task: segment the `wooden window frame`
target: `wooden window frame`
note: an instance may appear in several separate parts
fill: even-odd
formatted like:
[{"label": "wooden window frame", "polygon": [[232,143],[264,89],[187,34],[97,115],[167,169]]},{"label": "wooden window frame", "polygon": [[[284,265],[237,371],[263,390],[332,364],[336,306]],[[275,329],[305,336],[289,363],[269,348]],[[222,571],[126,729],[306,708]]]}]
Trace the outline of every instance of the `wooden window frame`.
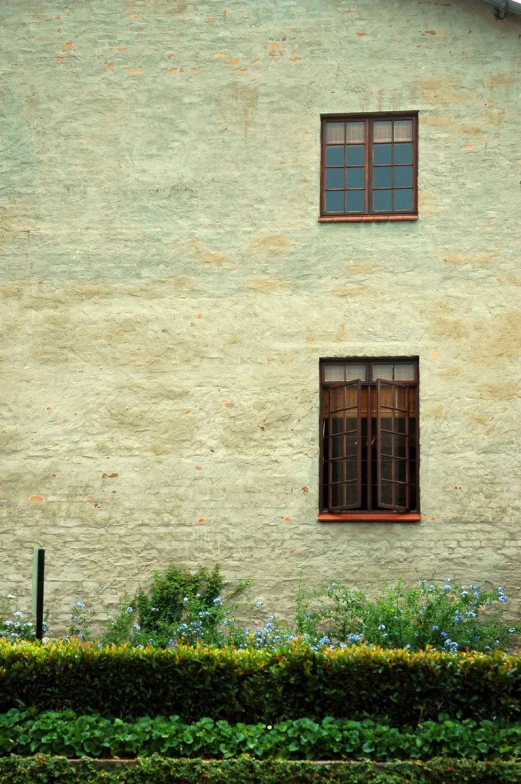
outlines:
[{"label": "wooden window frame", "polygon": [[[391,113],[341,114],[321,115],[321,145],[319,222],[325,223],[344,222],[418,221],[418,112],[393,112]],[[412,120],[412,180],[413,202],[411,210],[404,211],[375,212],[372,204],[373,184],[373,157],[372,153],[374,145],[373,132],[374,122],[387,120]],[[365,138],[364,207],[363,212],[326,212],[325,206],[326,196],[325,180],[326,170],[326,126],[327,122],[365,122]],[[391,166],[394,183],[394,161]]]},{"label": "wooden window frame", "polygon": [[[421,522],[419,475],[420,460],[419,447],[419,357],[406,356],[394,357],[368,357],[324,358],[320,360],[320,419],[319,512],[317,519],[322,522]],[[326,435],[325,422],[326,415],[330,421],[333,409],[332,396],[328,395],[328,413],[324,412],[325,400],[324,391],[342,388],[357,389],[358,412],[356,429],[351,428],[349,432],[358,434],[359,444],[356,460],[358,469],[357,484],[359,488],[362,481],[361,464],[361,454],[366,450],[364,458],[367,462],[367,476],[359,509],[347,506],[347,490],[344,491],[345,509],[332,509],[332,459],[326,461],[324,441],[332,438],[333,431],[329,428]],[[381,471],[382,449],[382,419],[381,414],[382,398],[381,387],[405,388],[406,408],[404,434],[407,440],[406,471],[406,502],[404,507],[400,508],[381,502],[381,488],[384,481]],[[406,380],[371,378],[372,366],[380,364],[405,364],[414,364],[414,378]],[[365,380],[325,381],[326,367],[332,365],[345,366],[362,364],[365,368]],[[367,388],[366,431],[364,446],[361,426],[362,414],[361,387]],[[409,431],[409,410],[408,397],[414,394],[415,428],[414,437]],[[379,499],[372,509],[372,473],[377,470],[376,492]],[[412,483],[416,487],[414,509],[409,508],[408,499]],[[398,394],[393,394],[393,404],[383,404],[387,409],[397,406]],[[345,392],[343,410],[352,410],[354,406],[348,404]],[[343,460],[348,460],[349,448],[345,440]],[[413,458],[415,463],[413,476],[408,477]],[[373,454],[372,447],[377,438],[376,458]],[[372,430],[371,423],[374,413],[376,433]],[[344,483],[347,483],[347,466],[344,470]],[[333,455],[330,445],[328,454]],[[347,418],[342,433],[347,427]],[[323,502],[327,494],[327,503]]]}]

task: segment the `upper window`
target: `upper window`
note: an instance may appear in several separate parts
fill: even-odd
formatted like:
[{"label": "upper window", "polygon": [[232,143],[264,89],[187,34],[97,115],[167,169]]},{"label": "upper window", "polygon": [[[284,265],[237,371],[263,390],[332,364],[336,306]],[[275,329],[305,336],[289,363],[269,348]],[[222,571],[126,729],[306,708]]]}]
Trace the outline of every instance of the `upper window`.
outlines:
[{"label": "upper window", "polygon": [[321,219],[363,220],[394,219],[413,219],[417,217],[417,114],[384,115],[379,114],[368,116],[351,115],[322,117]]},{"label": "upper window", "polygon": [[377,513],[375,519],[385,519],[384,514],[419,512],[418,465],[418,361],[414,359],[363,359],[321,360],[321,419],[320,423],[321,445],[321,512],[332,514],[355,512],[362,520],[364,515]]}]

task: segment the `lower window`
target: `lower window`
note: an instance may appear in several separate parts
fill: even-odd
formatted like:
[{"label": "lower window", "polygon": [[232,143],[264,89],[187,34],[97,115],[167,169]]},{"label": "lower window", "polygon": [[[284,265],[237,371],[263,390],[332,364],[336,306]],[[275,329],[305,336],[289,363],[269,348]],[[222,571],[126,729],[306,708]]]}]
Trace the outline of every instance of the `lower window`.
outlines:
[{"label": "lower window", "polygon": [[342,360],[321,360],[321,408],[320,427],[321,441],[320,500],[321,512],[336,514],[348,512],[373,513],[383,512],[398,513],[419,512],[418,461],[419,434],[418,429],[418,360],[409,358],[353,359]]}]

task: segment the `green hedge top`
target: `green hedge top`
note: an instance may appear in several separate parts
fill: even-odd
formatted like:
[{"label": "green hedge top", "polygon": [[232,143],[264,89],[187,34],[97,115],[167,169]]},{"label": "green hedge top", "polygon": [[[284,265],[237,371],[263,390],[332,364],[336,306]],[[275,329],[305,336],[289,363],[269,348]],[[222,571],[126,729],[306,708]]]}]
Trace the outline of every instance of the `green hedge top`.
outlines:
[{"label": "green hedge top", "polygon": [[207,717],[218,720],[274,723],[285,719],[334,717],[356,719],[366,716],[386,716],[397,726],[435,718],[441,712],[455,719],[499,719],[512,722],[521,719],[521,655],[471,653],[448,654],[430,650],[419,652],[362,647],[314,651],[299,642],[277,651],[177,647],[170,650],[106,646],[76,642],[41,645],[37,643],[12,644],[0,641],[0,713],[23,704],[43,710],[73,709],[78,712],[96,711],[105,716],[179,715],[185,722]]}]

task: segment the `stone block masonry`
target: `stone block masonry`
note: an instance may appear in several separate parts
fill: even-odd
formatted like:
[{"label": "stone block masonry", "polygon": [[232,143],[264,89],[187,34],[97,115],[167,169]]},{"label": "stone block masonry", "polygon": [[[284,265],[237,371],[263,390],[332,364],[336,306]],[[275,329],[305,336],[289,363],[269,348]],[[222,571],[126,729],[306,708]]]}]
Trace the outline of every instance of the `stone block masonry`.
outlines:
[{"label": "stone block masonry", "polygon": [[[2,437],[2,561],[0,585],[27,605],[33,544],[47,549],[47,604],[55,630],[66,622],[70,601],[84,600],[101,616],[155,570],[173,562],[191,567],[220,562],[227,578],[252,577],[251,596],[281,614],[291,612],[300,575],[308,585],[332,578],[368,588],[396,578],[452,574],[466,580],[491,581],[513,591],[519,578],[519,382],[520,116],[520,17],[496,21],[489,5],[472,0],[437,2],[241,0],[107,0],[100,2],[4,0],[0,9],[0,249]],[[420,356],[421,524],[318,523],[319,357]],[[419,111],[419,219],[416,223],[318,224],[321,113]]]}]

